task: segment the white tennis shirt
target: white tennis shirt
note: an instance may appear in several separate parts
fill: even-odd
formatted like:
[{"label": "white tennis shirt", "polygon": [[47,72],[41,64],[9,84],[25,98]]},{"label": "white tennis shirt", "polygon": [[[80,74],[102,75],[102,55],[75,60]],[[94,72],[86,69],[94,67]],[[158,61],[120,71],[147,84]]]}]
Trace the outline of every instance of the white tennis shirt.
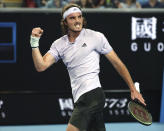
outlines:
[{"label": "white tennis shirt", "polygon": [[99,74],[100,68],[99,64],[100,58],[100,54],[105,54],[109,53],[112,49],[106,38],[102,33],[98,32],[88,29],[83,28],[79,35],[76,39],[74,43],[70,43],[67,34],[53,42],[50,48],[49,53],[54,56],[56,62],[60,59],[62,59],[67,68],[70,77],[72,92],[72,93],[74,101],[75,103],[81,95],[98,87],[101,87],[98,74]]}]

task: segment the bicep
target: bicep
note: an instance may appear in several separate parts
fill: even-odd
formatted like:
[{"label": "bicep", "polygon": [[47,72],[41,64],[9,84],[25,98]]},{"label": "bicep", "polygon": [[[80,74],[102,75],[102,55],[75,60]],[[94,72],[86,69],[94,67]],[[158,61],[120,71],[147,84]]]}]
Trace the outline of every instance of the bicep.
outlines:
[{"label": "bicep", "polygon": [[48,52],[43,56],[43,60],[47,68],[51,66],[51,65],[55,63],[55,59],[53,55],[52,55]]}]

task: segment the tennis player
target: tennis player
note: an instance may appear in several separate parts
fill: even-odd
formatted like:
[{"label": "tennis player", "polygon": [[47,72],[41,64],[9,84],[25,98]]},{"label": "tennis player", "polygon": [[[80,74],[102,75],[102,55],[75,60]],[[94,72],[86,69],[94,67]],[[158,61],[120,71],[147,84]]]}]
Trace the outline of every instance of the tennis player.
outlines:
[{"label": "tennis player", "polygon": [[31,35],[30,43],[32,48],[32,55],[35,67],[38,72],[44,71],[45,70],[60,59],[62,59],[68,70],[70,78],[74,103],[74,109],[71,117],[68,124],[67,131],[105,131],[105,126],[103,116],[103,110],[105,102],[105,98],[103,90],[102,90],[98,75],[100,70],[99,62],[100,58],[100,54],[104,54],[111,63],[122,77],[130,88],[131,94],[131,99],[138,99],[141,103],[145,104],[144,100],[140,93],[135,89],[134,84],[128,70],[116,54],[106,38],[102,33],[89,29],[85,29],[85,20],[83,17],[81,9],[78,5],[74,4],[67,4],[62,10],[62,17],[61,24],[63,31],[65,35],[53,42],[50,48],[44,56],[41,55],[39,48],[39,40],[42,34],[43,34],[43,30],[39,27],[33,29]]}]

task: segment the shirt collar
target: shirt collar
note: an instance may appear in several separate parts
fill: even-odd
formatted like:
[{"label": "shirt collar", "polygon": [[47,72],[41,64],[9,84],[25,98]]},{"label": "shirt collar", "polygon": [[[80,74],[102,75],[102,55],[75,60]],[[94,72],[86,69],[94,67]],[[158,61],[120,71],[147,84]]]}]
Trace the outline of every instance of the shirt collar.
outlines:
[{"label": "shirt collar", "polygon": [[[74,43],[81,39],[82,35],[83,37],[84,31],[85,29],[83,27],[80,33],[77,38],[76,38]],[[70,43],[68,37],[68,35],[66,35],[66,36],[68,43]]]}]

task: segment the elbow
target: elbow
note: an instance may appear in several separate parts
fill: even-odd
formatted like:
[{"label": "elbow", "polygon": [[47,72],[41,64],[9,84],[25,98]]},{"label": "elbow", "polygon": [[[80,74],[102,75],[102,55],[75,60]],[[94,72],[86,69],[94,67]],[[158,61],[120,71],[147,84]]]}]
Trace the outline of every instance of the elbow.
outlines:
[{"label": "elbow", "polygon": [[36,69],[37,72],[42,72],[46,70],[40,69]]},{"label": "elbow", "polygon": [[46,70],[46,67],[36,67],[36,71],[38,72],[42,72]]}]

